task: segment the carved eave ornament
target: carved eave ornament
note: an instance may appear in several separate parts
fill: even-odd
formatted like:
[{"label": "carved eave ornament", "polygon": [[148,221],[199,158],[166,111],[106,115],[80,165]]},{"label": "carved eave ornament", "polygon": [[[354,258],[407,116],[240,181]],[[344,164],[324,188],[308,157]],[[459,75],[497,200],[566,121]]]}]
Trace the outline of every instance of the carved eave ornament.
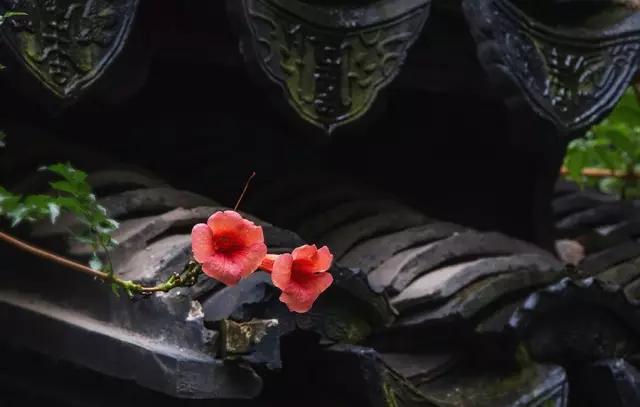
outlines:
[{"label": "carved eave ornament", "polygon": [[15,18],[3,25],[1,32],[2,40],[29,73],[56,97],[66,102],[74,101],[92,86],[101,76],[122,50],[131,29],[138,5],[138,0],[0,0],[0,12],[7,11],[25,12],[28,16]]},{"label": "carved eave ornament", "polygon": [[366,113],[374,102],[379,91],[391,82],[397,74],[405,59],[408,50],[420,33],[429,13],[430,0],[381,0],[361,1],[356,5],[348,1],[341,5],[321,5],[325,2],[303,2],[299,0],[228,0],[231,5],[240,3],[242,18],[247,37],[245,43],[247,58],[255,60],[269,79],[281,86],[290,104],[304,120],[322,128],[329,133],[338,126],[354,121]]},{"label": "carved eave ornament", "polygon": [[533,18],[507,0],[464,0],[466,17],[472,25],[476,24],[476,37],[478,33],[485,38],[476,38],[479,42],[492,41],[499,60],[496,64],[506,71],[521,90],[523,95],[537,113],[554,123],[562,133],[583,130],[597,122],[615,105],[632,79],[637,70],[640,52],[640,12],[630,7],[620,19],[611,23],[603,23],[597,28],[585,25],[552,27]]}]

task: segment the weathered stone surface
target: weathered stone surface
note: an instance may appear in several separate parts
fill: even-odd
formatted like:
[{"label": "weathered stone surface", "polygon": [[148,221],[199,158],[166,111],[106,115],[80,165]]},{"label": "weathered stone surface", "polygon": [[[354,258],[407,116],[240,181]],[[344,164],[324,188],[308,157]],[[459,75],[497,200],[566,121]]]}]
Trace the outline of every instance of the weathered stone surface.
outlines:
[{"label": "weathered stone surface", "polygon": [[386,201],[366,199],[353,201],[342,204],[323,213],[318,213],[308,220],[303,221],[297,229],[297,232],[306,239],[312,241],[347,223],[352,222],[378,214],[393,212],[407,208],[395,201],[390,200]]},{"label": "weathered stone surface", "polygon": [[226,359],[232,359],[241,356],[243,360],[253,364],[266,364],[269,368],[278,369],[282,367],[280,360],[280,339],[278,333],[279,319],[253,319],[243,322],[237,322],[226,319],[220,323],[221,341],[221,349]]},{"label": "weathered stone surface", "polygon": [[99,195],[106,195],[99,192],[103,189],[109,189],[111,190],[116,188],[121,190],[125,189],[129,190],[143,188],[151,188],[167,186],[165,182],[157,178],[152,175],[148,175],[136,170],[120,169],[112,169],[108,170],[94,172],[89,174],[87,180],[97,193]]},{"label": "weathered stone surface", "polygon": [[367,273],[379,266],[386,260],[401,252],[417,245],[423,246],[438,240],[444,239],[456,233],[461,233],[466,228],[455,224],[436,222],[407,229],[394,233],[370,239],[356,245],[347,252],[340,260],[341,264],[347,267],[357,268]]},{"label": "weathered stone surface", "polygon": [[457,353],[442,352],[438,353],[435,352],[431,353],[380,353],[380,358],[388,365],[400,374],[415,384],[422,382],[429,381],[449,371],[456,365],[460,358]]},{"label": "weathered stone surface", "polygon": [[591,208],[607,203],[615,202],[616,198],[599,192],[588,190],[581,191],[579,190],[574,193],[555,198],[552,203],[552,210],[556,219],[561,219]]},{"label": "weathered stone surface", "polygon": [[640,306],[640,279],[636,279],[627,285],[624,289],[624,294],[630,304],[632,304],[636,306]]},{"label": "weathered stone surface", "polygon": [[[0,322],[14,327],[12,334],[3,338],[17,346],[35,349],[54,358],[66,360],[110,376],[133,381],[144,387],[179,398],[255,398],[261,391],[262,381],[250,367],[224,363],[202,349],[194,348],[195,344],[176,337],[180,332],[178,327],[168,323],[173,317],[164,310],[165,331],[162,336],[152,320],[147,318],[145,327],[149,333],[120,325],[128,319],[118,319],[119,325],[92,318],[86,314],[20,293],[4,290],[0,290]],[[133,313],[125,313],[131,322],[135,322]],[[89,280],[88,284],[96,284]]]},{"label": "weathered stone surface", "polygon": [[388,289],[394,279],[410,261],[436,243],[429,243],[425,246],[422,246],[401,251],[386,260],[368,274],[368,280],[370,285],[377,291],[382,292]]},{"label": "weathered stone surface", "polygon": [[435,407],[440,405],[436,400],[426,393],[421,392],[404,376],[387,363],[384,358],[373,349],[364,347],[345,344],[338,344],[329,348],[321,355],[322,359],[317,361],[318,365],[333,372],[328,381],[330,388],[336,388],[348,396],[348,405],[379,407],[396,406],[419,407]]},{"label": "weathered stone surface", "polygon": [[603,204],[583,210],[563,218],[556,223],[556,228],[562,233],[574,233],[583,231],[606,225],[618,223],[633,216],[638,209],[634,207],[634,204],[627,202],[613,202]]},{"label": "weathered stone surface", "polygon": [[488,276],[507,273],[516,275],[523,272],[530,273],[538,272],[542,274],[556,273],[560,279],[562,271],[562,265],[550,255],[544,256],[537,254],[524,254],[515,256],[499,257],[490,257],[433,270],[414,281],[397,296],[392,299],[392,305],[401,311],[415,306],[444,300],[475,281]]},{"label": "weathered stone surface", "polygon": [[118,273],[122,278],[146,282],[159,282],[174,273],[180,273],[191,257],[191,235],[173,235],[153,243],[143,250],[138,252],[128,259],[122,259],[125,261],[117,267]]},{"label": "weathered stone surface", "polygon": [[611,268],[595,276],[595,279],[605,285],[617,287],[624,286],[626,285],[640,276],[640,267],[638,267],[637,262],[627,262]]},{"label": "weathered stone surface", "polygon": [[[373,285],[378,287],[382,286],[387,288],[392,294],[397,294],[404,290],[415,279],[441,265],[453,262],[462,258],[466,260],[473,257],[495,256],[522,253],[538,253],[545,255],[544,251],[532,245],[510,238],[498,233],[465,232],[465,233],[456,234],[446,239],[438,241],[416,249],[412,249],[398,254],[387,261],[370,273],[370,280]],[[387,286],[390,280],[391,285]]]},{"label": "weathered stone surface", "polygon": [[211,322],[215,322],[232,317],[242,317],[244,314],[241,309],[245,305],[257,303],[263,301],[265,297],[268,293],[267,288],[272,286],[270,275],[265,273],[258,272],[253,274],[247,278],[240,281],[238,285],[231,287],[225,287],[209,296],[202,304],[203,308],[205,321]]},{"label": "weathered stone surface", "polygon": [[505,373],[499,373],[487,368],[480,370],[461,369],[456,372],[448,374],[439,379],[419,385],[419,389],[445,405],[483,407],[531,407],[542,406],[567,407],[569,388],[565,371],[560,366],[533,364],[517,372]]},{"label": "weathered stone surface", "polygon": [[518,296],[516,300],[511,301],[505,305],[493,310],[488,317],[478,322],[475,328],[475,333],[482,335],[497,335],[495,334],[503,335],[507,332],[509,332],[509,322],[514,313],[522,304],[526,297]]},{"label": "weathered stone surface", "polygon": [[604,271],[620,263],[640,257],[640,243],[632,240],[627,241],[599,252],[588,255],[579,266],[579,271],[584,277],[591,276]]},{"label": "weathered stone surface", "polygon": [[502,274],[484,279],[464,289],[443,305],[439,307],[403,315],[398,320],[395,325],[402,327],[409,327],[419,325],[451,323],[457,321],[467,320],[482,310],[495,304],[500,298],[527,288],[531,289],[555,281],[560,277],[556,271],[549,271],[545,273],[538,271],[523,271],[518,273],[508,274]]},{"label": "weathered stone surface", "polygon": [[[640,322],[640,308],[629,301],[623,293],[623,286],[604,284],[593,278],[578,280],[566,278],[530,295],[513,315],[509,323],[527,345],[531,356],[539,360],[551,360],[561,363],[590,363],[602,359],[618,357],[637,353],[640,349],[638,338]],[[582,312],[574,312],[577,303]]]},{"label": "weathered stone surface", "polygon": [[379,236],[384,234],[396,232],[406,228],[411,228],[429,221],[424,215],[413,212],[395,212],[376,215],[347,224],[332,231],[321,238],[320,242],[329,246],[334,254],[335,258],[339,260],[344,255],[353,247],[365,240]]},{"label": "weathered stone surface", "polygon": [[157,214],[180,208],[188,209],[197,207],[208,206],[217,206],[216,202],[210,199],[188,191],[183,191],[170,188],[149,188],[129,191],[99,199],[99,203],[106,208],[110,216],[117,219],[123,216],[131,217],[134,214]]}]

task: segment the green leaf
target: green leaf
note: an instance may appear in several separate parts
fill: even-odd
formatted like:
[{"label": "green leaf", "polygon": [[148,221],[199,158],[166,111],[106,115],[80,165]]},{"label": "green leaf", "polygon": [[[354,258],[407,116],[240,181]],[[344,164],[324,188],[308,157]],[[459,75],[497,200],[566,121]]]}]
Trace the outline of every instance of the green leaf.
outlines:
[{"label": "green leaf", "polygon": [[74,184],[83,183],[87,180],[87,174],[84,172],[76,169],[68,163],[65,164],[59,163],[42,168],[60,176],[64,179]]},{"label": "green leaf", "polygon": [[628,105],[621,105],[612,112],[608,119],[610,122],[617,123],[623,123],[631,128],[636,127],[640,127],[640,109],[636,106]]},{"label": "green leaf", "polygon": [[75,184],[71,182],[67,181],[57,181],[55,182],[51,182],[50,185],[53,189],[60,192],[64,192],[77,197],[83,195],[88,192],[82,188],[82,184]]},{"label": "green leaf", "polygon": [[566,157],[565,164],[569,172],[570,178],[576,182],[582,183],[582,170],[585,165],[586,154],[582,151],[574,150]]},{"label": "green leaf", "polygon": [[603,131],[603,136],[609,139],[613,146],[624,152],[630,152],[634,151],[635,147],[635,143],[630,136],[630,132],[625,131],[621,126],[617,127],[609,127]]},{"label": "green leaf", "polygon": [[86,212],[85,207],[77,199],[69,197],[58,197],[55,202],[62,208],[78,216],[84,216]]}]

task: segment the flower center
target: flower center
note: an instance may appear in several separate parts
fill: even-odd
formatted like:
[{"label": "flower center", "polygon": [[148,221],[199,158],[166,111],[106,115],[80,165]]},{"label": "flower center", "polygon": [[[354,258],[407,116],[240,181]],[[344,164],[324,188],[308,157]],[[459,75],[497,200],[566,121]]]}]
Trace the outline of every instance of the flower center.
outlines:
[{"label": "flower center", "polygon": [[223,235],[215,238],[213,244],[214,248],[217,252],[226,253],[231,253],[239,249],[243,246],[234,236],[227,235]]}]

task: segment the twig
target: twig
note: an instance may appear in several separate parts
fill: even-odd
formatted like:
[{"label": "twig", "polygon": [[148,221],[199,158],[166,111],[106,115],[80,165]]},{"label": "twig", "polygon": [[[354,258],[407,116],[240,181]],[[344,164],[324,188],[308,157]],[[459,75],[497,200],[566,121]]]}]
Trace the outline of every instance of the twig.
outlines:
[{"label": "twig", "polygon": [[[640,179],[640,172],[628,173],[630,172],[620,170],[616,171],[613,171],[609,169],[599,168],[582,168],[581,174],[584,176],[599,178],[610,177],[625,179],[631,178]],[[564,166],[561,169],[561,175],[567,175],[571,172]]]},{"label": "twig", "polygon": [[46,260],[99,279],[109,283],[113,283],[118,285],[125,289],[128,293],[149,294],[157,292],[167,292],[175,288],[196,284],[195,283],[200,272],[200,266],[194,262],[190,262],[185,268],[182,274],[176,274],[172,276],[165,282],[156,286],[146,287],[129,280],[123,280],[112,274],[96,270],[79,263],[30,244],[4,232],[0,232],[0,240],[5,242],[23,251]]}]

